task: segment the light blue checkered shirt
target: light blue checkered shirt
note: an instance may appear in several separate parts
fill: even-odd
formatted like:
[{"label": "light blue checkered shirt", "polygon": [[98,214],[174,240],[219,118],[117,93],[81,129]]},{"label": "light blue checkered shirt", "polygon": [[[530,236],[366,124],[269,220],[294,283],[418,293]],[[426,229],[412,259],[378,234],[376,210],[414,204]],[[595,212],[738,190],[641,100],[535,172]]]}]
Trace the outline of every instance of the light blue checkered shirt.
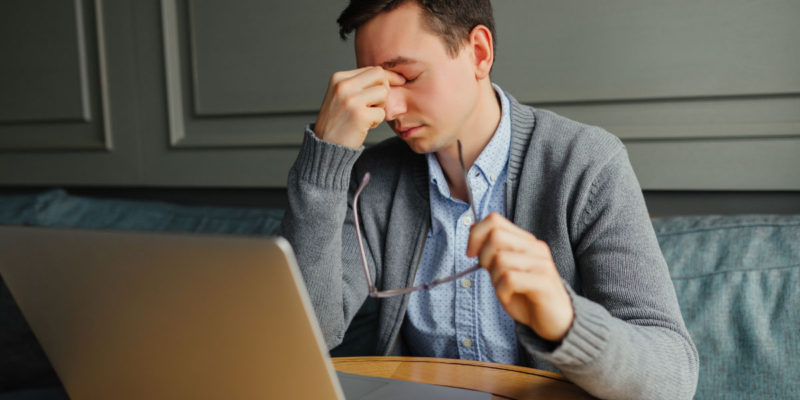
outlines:
[{"label": "light blue checkered shirt", "polygon": [[[488,272],[482,269],[459,280],[441,285],[433,289],[410,294],[403,334],[413,355],[447,358],[455,358],[513,364],[519,362],[513,319],[505,312],[497,299]],[[444,175],[435,154],[429,152],[427,159],[429,169],[430,201],[432,226],[429,231],[414,284],[420,284],[467,269],[477,263],[477,258],[467,258],[465,254],[470,227],[473,223],[472,214],[467,203],[452,197]],[[492,138],[468,172],[478,217],[482,219],[493,211],[505,216],[504,191],[511,137],[510,102],[498,85],[493,86],[501,102],[501,120]]]}]

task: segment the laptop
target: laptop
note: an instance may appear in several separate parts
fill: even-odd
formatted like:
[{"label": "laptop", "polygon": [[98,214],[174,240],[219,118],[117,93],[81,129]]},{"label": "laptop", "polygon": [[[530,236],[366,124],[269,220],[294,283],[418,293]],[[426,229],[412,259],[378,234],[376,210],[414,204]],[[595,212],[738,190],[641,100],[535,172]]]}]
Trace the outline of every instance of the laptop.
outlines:
[{"label": "laptop", "polygon": [[397,399],[489,399],[490,394],[433,385],[339,373],[334,370],[289,242],[279,237],[267,238],[21,227],[0,227],[0,273],[62,382],[71,399]]}]

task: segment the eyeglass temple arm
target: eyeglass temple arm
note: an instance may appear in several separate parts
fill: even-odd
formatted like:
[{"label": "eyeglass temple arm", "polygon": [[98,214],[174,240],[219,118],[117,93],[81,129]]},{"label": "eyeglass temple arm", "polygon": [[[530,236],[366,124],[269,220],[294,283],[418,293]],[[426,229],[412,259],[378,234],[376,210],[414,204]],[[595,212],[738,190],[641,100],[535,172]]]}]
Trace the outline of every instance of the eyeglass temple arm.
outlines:
[{"label": "eyeglass temple arm", "polygon": [[459,160],[460,164],[463,175],[465,181],[467,196],[470,207],[473,214],[473,221],[477,223],[478,221],[478,216],[474,205],[474,201],[471,187],[469,183],[469,179],[468,172],[464,163],[463,157],[462,146],[460,140],[457,141]]},{"label": "eyeglass temple arm", "polygon": [[[478,264],[468,269],[447,277],[437,279],[432,282],[411,287],[381,291],[377,291],[372,281],[367,265],[366,258],[361,236],[357,205],[358,198],[361,192],[368,182],[371,175],[367,172],[364,176],[354,196],[353,205],[355,226],[362,263],[369,288],[369,296],[377,298],[386,298],[405,294],[424,289],[429,289],[443,283],[450,282],[480,269],[482,267]],[[461,141],[457,140],[459,159],[467,190],[468,201],[475,221],[478,222],[478,216],[474,204],[471,188],[469,184],[468,174],[463,159],[463,153]]]},{"label": "eyeglass temple arm", "polygon": [[392,297],[409,293],[420,290],[429,289],[439,285],[440,284],[452,281],[460,278],[468,274],[476,271],[482,268],[478,263],[472,267],[451,276],[438,279],[428,283],[406,288],[386,290],[387,291],[376,291],[370,290],[369,297],[384,298]]},{"label": "eyeglass temple arm", "polygon": [[358,199],[362,191],[369,181],[370,175],[368,171],[362,179],[360,184],[355,193],[353,201],[353,212],[355,228],[357,237],[357,241],[360,253],[362,267],[363,267],[366,278],[370,296],[377,291],[376,290],[371,277],[370,271],[369,271],[362,239],[360,226],[358,208]]}]

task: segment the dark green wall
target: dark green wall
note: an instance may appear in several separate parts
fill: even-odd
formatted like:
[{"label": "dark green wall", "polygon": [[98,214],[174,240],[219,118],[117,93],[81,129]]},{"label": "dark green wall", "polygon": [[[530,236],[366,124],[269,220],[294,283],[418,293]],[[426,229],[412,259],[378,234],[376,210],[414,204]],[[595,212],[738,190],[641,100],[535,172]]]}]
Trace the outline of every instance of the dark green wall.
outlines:
[{"label": "dark green wall", "polygon": [[[193,189],[203,188],[274,189],[279,193],[300,143],[303,125],[313,121],[331,71],[354,67],[352,43],[339,41],[335,19],[346,1],[117,0],[109,3],[99,0],[7,0],[0,3],[0,186],[8,188],[58,186],[108,188]],[[697,202],[721,205],[720,195],[769,205],[770,197],[791,206],[796,198],[780,194],[800,192],[800,23],[800,2],[784,0],[640,1],[587,2],[580,0],[495,2],[498,43],[493,79],[522,102],[553,110],[579,121],[602,126],[625,141],[635,171],[650,200],[668,208],[669,199],[684,199],[685,208]],[[368,140],[373,143],[392,134],[382,125]]]}]

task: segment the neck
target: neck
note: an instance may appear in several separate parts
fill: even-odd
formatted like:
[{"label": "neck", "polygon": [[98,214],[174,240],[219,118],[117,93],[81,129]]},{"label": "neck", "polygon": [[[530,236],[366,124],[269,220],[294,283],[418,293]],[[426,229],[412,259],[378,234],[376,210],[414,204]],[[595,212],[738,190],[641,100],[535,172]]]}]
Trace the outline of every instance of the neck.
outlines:
[{"label": "neck", "polygon": [[[469,170],[483,150],[492,138],[500,122],[501,114],[500,102],[493,87],[488,79],[481,86],[475,105],[469,117],[465,122],[461,132],[456,137],[461,141],[465,168]],[[467,201],[466,187],[459,159],[457,143],[454,142],[436,153],[437,158],[447,179],[452,196]]]}]

